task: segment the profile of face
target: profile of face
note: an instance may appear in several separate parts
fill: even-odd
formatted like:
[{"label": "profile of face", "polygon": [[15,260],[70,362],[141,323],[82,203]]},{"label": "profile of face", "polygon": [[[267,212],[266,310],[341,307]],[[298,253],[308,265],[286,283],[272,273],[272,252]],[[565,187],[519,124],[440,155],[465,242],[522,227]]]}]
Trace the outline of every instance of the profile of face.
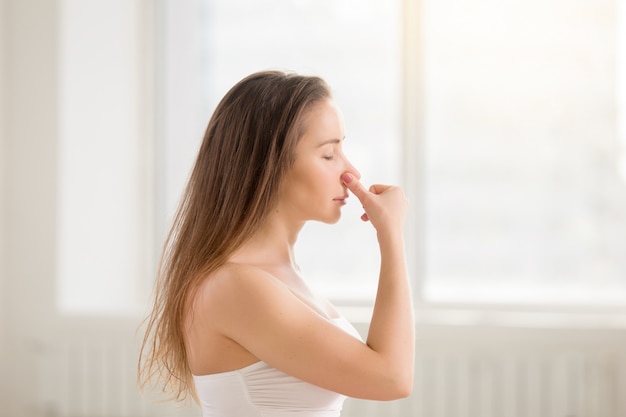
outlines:
[{"label": "profile of face", "polygon": [[325,99],[315,104],[304,118],[304,133],[296,145],[296,152],[294,164],[286,175],[280,195],[279,204],[279,209],[289,214],[296,221],[302,221],[315,220],[331,224],[337,222],[341,215],[341,207],[346,204],[346,199],[348,195],[347,189],[343,183],[341,177],[345,172],[350,172],[359,179],[361,174],[349,161],[343,153],[342,144],[344,137],[344,128],[342,116],[339,110],[331,99]]}]

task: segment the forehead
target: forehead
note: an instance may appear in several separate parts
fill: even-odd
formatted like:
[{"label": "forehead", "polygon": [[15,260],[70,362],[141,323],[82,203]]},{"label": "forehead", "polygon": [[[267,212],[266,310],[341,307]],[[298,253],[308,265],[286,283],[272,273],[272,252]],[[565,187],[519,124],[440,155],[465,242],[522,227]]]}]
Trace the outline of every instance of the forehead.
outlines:
[{"label": "forehead", "polygon": [[341,140],[344,136],[344,132],[343,117],[340,110],[332,99],[325,99],[315,104],[306,115],[304,119],[304,125],[305,129],[303,135],[300,139],[300,144],[307,145],[315,145],[319,142],[322,142],[333,139],[337,139]]}]

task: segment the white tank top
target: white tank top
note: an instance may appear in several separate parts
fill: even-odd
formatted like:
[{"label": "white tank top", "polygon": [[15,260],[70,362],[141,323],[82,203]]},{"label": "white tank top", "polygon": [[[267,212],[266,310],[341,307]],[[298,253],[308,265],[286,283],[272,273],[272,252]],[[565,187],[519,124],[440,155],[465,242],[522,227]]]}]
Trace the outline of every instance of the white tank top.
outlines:
[{"label": "white tank top", "polygon": [[[222,373],[198,376],[193,376],[196,392],[202,409],[203,417],[294,417],[339,417],[346,396],[324,389],[291,376],[271,367],[264,362],[260,361],[241,369]],[[345,319],[341,317],[331,321],[354,337],[361,339],[355,328]]]}]

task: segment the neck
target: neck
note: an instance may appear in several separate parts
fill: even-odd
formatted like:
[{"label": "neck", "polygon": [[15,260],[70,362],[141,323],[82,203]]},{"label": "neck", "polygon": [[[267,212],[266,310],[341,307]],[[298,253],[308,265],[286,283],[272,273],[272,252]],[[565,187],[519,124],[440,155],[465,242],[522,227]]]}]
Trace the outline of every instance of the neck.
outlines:
[{"label": "neck", "polygon": [[280,266],[288,266],[296,270],[298,269],[297,264],[295,259],[294,248],[298,235],[305,223],[290,223],[283,220],[277,213],[268,218],[266,222],[232,255],[230,259],[232,262],[248,264]]}]

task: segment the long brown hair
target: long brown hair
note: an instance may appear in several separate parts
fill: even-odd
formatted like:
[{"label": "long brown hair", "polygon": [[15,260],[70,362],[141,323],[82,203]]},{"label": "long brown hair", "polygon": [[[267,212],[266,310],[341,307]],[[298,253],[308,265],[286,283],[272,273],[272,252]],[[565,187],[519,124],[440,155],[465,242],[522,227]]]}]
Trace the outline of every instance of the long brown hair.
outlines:
[{"label": "long brown hair", "polygon": [[330,96],[330,90],[324,81],[317,77],[272,71],[254,73],[240,81],[224,96],[211,117],[195,163],[166,241],[158,271],[155,297],[152,310],[146,321],[147,325],[140,353],[138,368],[139,383],[142,388],[151,381],[157,381],[162,390],[178,401],[186,400],[189,394],[196,398],[187,358],[184,337],[184,321],[194,292],[206,277],[226,262],[229,256],[249,238],[265,220],[274,206],[283,178],[293,164],[297,142],[304,132],[304,116],[315,103]]}]

